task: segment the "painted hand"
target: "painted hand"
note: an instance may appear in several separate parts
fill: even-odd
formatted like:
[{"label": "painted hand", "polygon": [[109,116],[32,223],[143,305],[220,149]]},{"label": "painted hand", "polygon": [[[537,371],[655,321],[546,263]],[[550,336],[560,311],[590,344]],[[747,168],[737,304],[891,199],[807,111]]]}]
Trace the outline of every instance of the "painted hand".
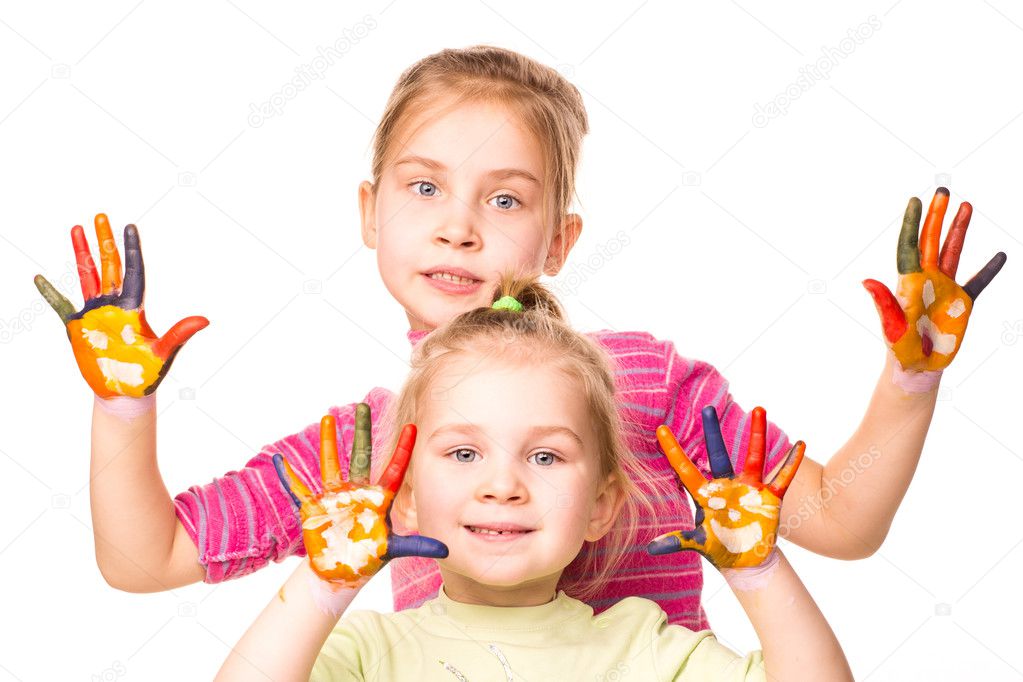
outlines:
[{"label": "painted hand", "polygon": [[775,545],[781,500],[803,458],[805,444],[800,440],[790,450],[787,457],[770,473],[766,485],[763,479],[763,471],[766,440],[766,413],[762,407],[753,409],[747,456],[742,473],[736,479],[724,444],[716,411],[708,406],[702,412],[703,428],[713,480],[708,481],[685,454],[668,427],[663,425],[658,428],[657,435],[660,445],[679,478],[696,502],[695,530],[681,530],[661,535],[648,544],[648,552],[654,556],[684,550],[694,550],[705,556],[717,569],[757,567],[766,559]]},{"label": "painted hand", "polygon": [[72,228],[71,234],[84,301],[84,307],[79,311],[40,274],[35,277],[35,285],[64,323],[79,369],[92,390],[101,398],[120,396],[141,397],[155,391],[169,369],[176,354],[189,338],[209,324],[205,317],[188,317],[178,322],[163,337],[158,337],[147,323],[143,306],[145,281],[143,261],[137,228],[129,223],[124,230],[125,262],[123,283],[120,258],[106,214],[99,214],[94,219],[101,260],[102,280],[96,268],[81,225]]},{"label": "painted hand", "polygon": [[862,283],[872,297],[879,313],[886,341],[903,369],[918,372],[942,370],[950,364],[960,347],[975,300],[994,278],[1006,261],[1006,255],[1000,251],[962,288],[956,283],[955,278],[967,230],[972,214],[972,206],[965,201],[961,204],[939,253],[940,235],[950,193],[942,186],[936,191],[918,238],[922,204],[918,198],[911,199],[905,213],[897,251],[898,283],[895,295],[880,281],[868,279]]},{"label": "painted hand", "polygon": [[415,442],[416,428],[410,424],[403,428],[390,462],[376,485],[369,484],[371,456],[370,413],[369,405],[359,404],[356,410],[356,422],[350,459],[348,482],[341,478],[334,417],[326,416],[321,419],[320,450],[322,493],[314,494],[301,482],[283,456],[277,454],[272,458],[279,477],[300,513],[304,543],[313,571],[322,579],[347,588],[361,587],[391,559],[404,556],[443,558],[448,555],[448,548],[436,539],[420,536],[400,536],[392,533],[389,514],[392,501],[403,480]]}]

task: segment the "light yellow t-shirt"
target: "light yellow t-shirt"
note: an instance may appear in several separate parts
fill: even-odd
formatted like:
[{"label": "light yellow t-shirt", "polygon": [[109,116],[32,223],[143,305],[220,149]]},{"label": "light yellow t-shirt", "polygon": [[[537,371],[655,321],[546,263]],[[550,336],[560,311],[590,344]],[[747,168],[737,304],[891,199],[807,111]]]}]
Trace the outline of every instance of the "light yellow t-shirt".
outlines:
[{"label": "light yellow t-shirt", "polygon": [[474,682],[593,680],[597,682],[683,680],[766,680],[760,651],[741,657],[717,642],[711,631],[696,632],[668,623],[666,613],[653,601],[636,597],[627,598],[595,617],[590,606],[559,591],[554,601],[534,607],[494,607],[465,604],[451,600],[441,588],[438,596],[415,609],[389,614],[361,611],[346,615],[330,635],[317,660],[310,679],[319,682],[348,680]]}]

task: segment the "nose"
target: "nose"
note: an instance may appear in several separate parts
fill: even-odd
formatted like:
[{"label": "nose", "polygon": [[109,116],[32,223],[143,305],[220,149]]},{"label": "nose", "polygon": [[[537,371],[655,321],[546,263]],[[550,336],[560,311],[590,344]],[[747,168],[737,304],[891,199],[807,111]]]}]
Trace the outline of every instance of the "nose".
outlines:
[{"label": "nose", "polygon": [[477,497],[480,501],[503,504],[508,503],[519,504],[529,500],[528,488],[521,472],[515,462],[493,461],[500,458],[490,457],[491,461],[477,488]]},{"label": "nose", "polygon": [[477,216],[472,208],[460,199],[455,198],[448,202],[450,208],[441,218],[442,222],[435,232],[433,241],[440,246],[452,246],[461,250],[478,250],[482,243],[477,227]]}]

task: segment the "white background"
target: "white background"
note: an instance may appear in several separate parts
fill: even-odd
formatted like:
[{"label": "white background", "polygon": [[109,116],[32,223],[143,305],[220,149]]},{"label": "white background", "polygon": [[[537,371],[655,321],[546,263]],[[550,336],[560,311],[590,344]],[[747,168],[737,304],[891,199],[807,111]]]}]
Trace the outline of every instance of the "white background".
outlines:
[{"label": "white background", "polygon": [[[675,341],[683,354],[711,361],[730,378],[734,395],[747,409],[758,403],[822,463],[854,432],[882,366],[883,348],[873,306],[859,282],[869,276],[895,286],[895,247],[905,203],[914,194],[928,203],[937,183],[952,187],[949,219],[962,199],[976,207],[961,267],[962,282],[999,249],[1010,254],[1006,269],[979,300],[963,349],[948,373],[919,471],[882,550],[869,560],[845,563],[784,546],[836,631],[859,679],[1013,679],[1023,676],[1023,650],[1019,646],[1023,527],[1018,518],[1022,443],[1017,422],[1023,346],[1019,191],[1023,104],[1017,69],[1023,61],[1023,10],[1006,1],[959,3],[886,0],[825,9],[815,2],[766,7],[749,3],[621,3],[601,9],[544,2],[437,4],[405,0],[300,6],[244,2],[130,2],[95,8],[73,3],[0,8],[0,195],[1,321],[0,476],[4,490],[0,559],[3,622],[0,680],[208,679],[298,560],[219,586],[198,585],[153,595],[123,594],[105,585],[94,563],[88,502],[90,394],[78,373],[59,322],[31,285],[40,272],[80,303],[67,229],[107,211],[118,235],[128,221],[139,224],[148,267],[147,313],[159,332],[184,315],[203,314],[213,323],[188,344],[159,392],[161,469],[172,494],[240,466],[264,444],[316,421],[328,406],[358,400],[374,385],[397,388],[406,368],[405,317],[382,285],[358,235],[357,182],[368,176],[370,137],[395,79],[408,64],[441,48],[487,42],[515,49],[562,70],[584,93],[591,121],[578,188],[586,230],[559,281],[572,321],[580,328],[642,329]],[[362,37],[311,86],[286,100],[280,113],[252,127],[249,107],[269,100],[325,46],[357,31]],[[704,601],[718,636],[740,651],[757,647],[752,628],[709,566]],[[773,101],[827,53],[831,77],[797,88],[784,115],[753,125],[755,106]],[[380,576],[360,598],[360,605],[390,609],[389,578]],[[630,242],[611,258],[600,255],[620,230]]]}]

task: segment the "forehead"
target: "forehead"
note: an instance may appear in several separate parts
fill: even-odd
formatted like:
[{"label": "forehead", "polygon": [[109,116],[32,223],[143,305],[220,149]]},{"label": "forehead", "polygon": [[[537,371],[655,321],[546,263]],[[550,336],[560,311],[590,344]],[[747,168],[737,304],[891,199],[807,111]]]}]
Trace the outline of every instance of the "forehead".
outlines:
[{"label": "forehead", "polygon": [[499,102],[475,101],[457,103],[445,100],[408,117],[398,129],[388,163],[392,168],[395,162],[409,156],[418,156],[438,161],[447,168],[473,172],[485,172],[493,169],[520,168],[542,179],[544,160],[539,140],[521,121],[519,116],[514,110]]},{"label": "forehead", "polygon": [[569,376],[551,362],[527,363],[513,357],[489,356],[466,354],[445,362],[430,383],[418,421],[426,438],[429,431],[450,423],[472,424],[493,435],[526,431],[536,425],[564,425],[580,435],[585,443],[593,443],[585,396],[579,381]]}]

